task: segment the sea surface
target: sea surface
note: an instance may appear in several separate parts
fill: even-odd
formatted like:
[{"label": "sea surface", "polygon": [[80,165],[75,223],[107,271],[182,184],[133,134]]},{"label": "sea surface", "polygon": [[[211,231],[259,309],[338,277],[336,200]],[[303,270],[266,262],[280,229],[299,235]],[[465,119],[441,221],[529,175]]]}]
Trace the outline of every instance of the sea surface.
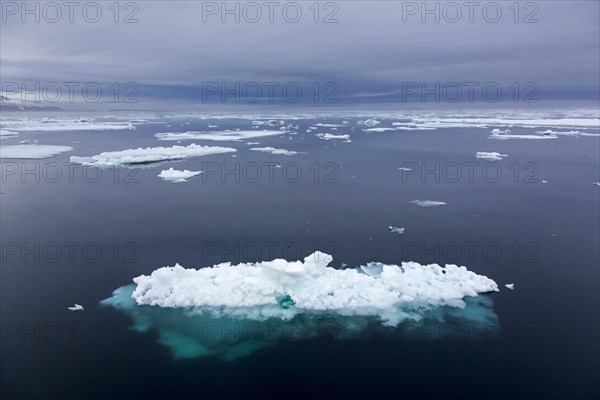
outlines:
[{"label": "sea surface", "polygon": [[[507,129],[500,124],[460,125],[427,130],[365,132],[367,118],[377,119],[379,128],[412,120],[398,116],[322,115],[257,117],[237,116],[203,117],[162,113],[97,115],[81,114],[50,116],[62,119],[88,117],[110,121],[146,120],[132,124],[136,129],[35,132],[21,131],[17,137],[1,140],[4,147],[26,140],[73,147],[73,151],[42,159],[3,159],[0,202],[2,255],[0,289],[2,334],[0,398],[5,399],[110,399],[333,398],[592,399],[600,397],[600,282],[600,186],[600,137],[576,135],[540,140],[490,140],[492,128]],[[100,303],[116,289],[133,283],[132,278],[175,263],[191,269],[223,263],[302,259],[317,250],[332,255],[334,268],[352,268],[374,261],[398,265],[403,261],[460,265],[496,281],[501,291],[482,295],[484,319],[406,322],[392,328],[372,320],[349,336],[319,327],[313,336],[290,332],[272,337],[267,345],[232,356],[183,356],[172,349],[182,343],[164,343],[157,328],[164,323],[177,338],[192,335],[180,310],[154,314],[155,321],[143,332],[123,310]],[[112,150],[195,144],[234,147],[237,152],[131,167],[87,168],[69,163],[70,156],[90,156]],[[153,134],[160,132],[285,129],[287,134],[236,141],[158,141]],[[156,175],[170,167],[205,172],[183,183],[164,182]],[[510,134],[531,134],[545,130],[599,133],[596,128],[540,126],[512,126]],[[223,329],[224,341],[244,342],[244,333],[231,326]],[[292,156],[249,151],[253,147],[271,147],[299,152]],[[507,154],[499,162],[476,158],[477,151]],[[351,141],[321,139],[317,133],[349,134]],[[445,201],[444,206],[420,207],[413,200]],[[8,127],[16,119],[45,117],[16,115],[3,118]],[[74,313],[66,308],[77,302],[86,309]],[[390,231],[389,226],[406,228],[403,235]],[[273,126],[252,123],[271,120]]]}]

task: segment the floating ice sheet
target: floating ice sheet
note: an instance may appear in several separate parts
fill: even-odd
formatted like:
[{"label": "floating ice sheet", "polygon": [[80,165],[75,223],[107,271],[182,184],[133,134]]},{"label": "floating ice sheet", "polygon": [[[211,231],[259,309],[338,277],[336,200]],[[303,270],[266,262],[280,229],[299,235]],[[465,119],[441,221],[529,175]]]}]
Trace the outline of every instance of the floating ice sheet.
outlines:
[{"label": "floating ice sheet", "polygon": [[190,179],[203,173],[203,171],[178,170],[176,170],[172,167],[167,170],[162,170],[158,176],[159,177],[164,180],[176,183],[186,182]]},{"label": "floating ice sheet", "polygon": [[274,155],[294,155],[301,154],[301,153],[294,151],[284,149],[280,149],[271,147],[264,147],[260,148],[250,148],[249,150],[253,151],[260,152],[270,153]]},{"label": "floating ice sheet", "polygon": [[176,357],[194,357],[214,355],[227,359],[234,359],[281,340],[298,340],[316,337],[324,332],[340,339],[355,337],[368,327],[386,326],[390,328],[399,324],[430,319],[440,322],[454,319],[487,323],[496,321],[490,297],[477,296],[481,293],[498,291],[498,286],[493,280],[455,265],[440,266],[436,264],[422,265],[412,262],[403,262],[400,266],[377,263],[369,263],[360,267],[340,270],[328,267],[333,257],[317,252],[300,261],[289,262],[281,259],[264,262],[233,265],[225,263],[202,269],[186,269],[180,266],[159,268],[147,276],[143,275],[133,279],[136,284],[119,288],[102,303],[121,310],[133,318],[136,330],[143,331],[154,328],[159,336],[159,342],[169,347]]},{"label": "floating ice sheet", "polygon": [[238,141],[257,138],[281,135],[289,132],[282,130],[241,130],[239,131],[202,132],[196,132],[192,131],[188,132],[168,132],[155,134],[155,137],[160,140],[168,141],[189,140],[199,140],[222,141]]},{"label": "floating ice sheet", "polygon": [[496,152],[477,152],[476,154],[476,158],[483,159],[485,159],[493,161],[499,161],[508,156],[507,154],[503,154]]},{"label": "floating ice sheet", "polygon": [[87,157],[72,156],[69,160],[73,163],[89,166],[108,167],[120,165],[130,165],[155,163],[163,161],[169,161],[182,160],[188,158],[216,154],[236,152],[236,149],[227,147],[192,145],[186,146],[160,147],[131,149],[119,151],[104,152],[98,155]]},{"label": "floating ice sheet", "polygon": [[327,133],[323,133],[325,134],[317,134],[316,136],[323,140],[350,140],[350,135],[346,134],[334,135],[336,134]]},{"label": "floating ice sheet", "polygon": [[443,206],[447,204],[447,203],[441,201],[425,200],[414,200],[409,202],[411,203],[421,207],[428,207]]},{"label": "floating ice sheet", "polygon": [[73,148],[68,146],[49,145],[27,144],[19,144],[21,145],[0,146],[0,158],[5,159],[40,159],[49,158],[53,156],[65,152],[73,151]]}]

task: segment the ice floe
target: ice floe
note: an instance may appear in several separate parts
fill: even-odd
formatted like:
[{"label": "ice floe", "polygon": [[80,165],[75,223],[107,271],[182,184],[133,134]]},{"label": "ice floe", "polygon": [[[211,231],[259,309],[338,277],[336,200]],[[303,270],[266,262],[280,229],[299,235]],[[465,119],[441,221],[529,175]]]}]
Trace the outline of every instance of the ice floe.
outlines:
[{"label": "ice floe", "polygon": [[203,173],[203,171],[178,170],[176,170],[172,167],[167,170],[162,170],[158,176],[159,177],[164,180],[176,183],[185,182],[194,177],[199,175]]},{"label": "ice floe", "polygon": [[409,202],[411,203],[421,207],[428,207],[443,206],[447,204],[447,203],[441,201],[425,200],[414,200]]},{"label": "ice floe", "polygon": [[405,228],[390,226],[387,228],[393,233],[403,234],[405,232]]},{"label": "ice floe", "polygon": [[503,154],[496,152],[477,152],[476,154],[476,158],[481,159],[485,159],[495,161],[499,161],[508,156],[507,154]]},{"label": "ice floe", "polygon": [[249,150],[253,151],[260,152],[270,153],[274,155],[292,155],[301,154],[301,153],[284,149],[280,149],[271,147],[263,147],[261,148],[250,148]]},{"label": "ice floe", "polygon": [[66,152],[73,151],[73,148],[68,146],[49,145],[27,144],[0,146],[0,158],[5,159],[42,159],[52,157],[52,156]]},{"label": "ice floe", "polygon": [[30,132],[69,131],[99,131],[135,129],[135,124],[128,122],[98,122],[93,119],[86,118],[72,119],[61,119],[40,118],[36,119],[10,119],[3,121],[3,125],[10,129],[14,129],[20,132]]},{"label": "ice floe", "polygon": [[4,129],[0,129],[0,139],[3,139],[15,137],[19,135],[19,133],[17,132],[11,131]]},{"label": "ice floe", "polygon": [[491,279],[455,265],[423,265],[413,262],[403,262],[400,266],[371,262],[356,268],[336,269],[329,267],[332,257],[319,251],[300,261],[273,260],[264,262],[236,264],[222,263],[209,268],[187,269],[179,265],[159,268],[150,274],[136,277],[133,284],[116,289],[110,297],[100,303],[121,310],[134,320],[134,329],[143,332],[153,329],[158,335],[158,342],[170,348],[176,358],[215,356],[228,360],[246,356],[259,349],[283,341],[315,338],[322,334],[332,334],[337,339],[355,338],[363,331],[390,329],[401,324],[420,324],[464,321],[485,326],[496,322],[492,299],[478,294],[498,291],[498,285]]},{"label": "ice floe", "polygon": [[323,140],[350,140],[350,135],[346,134],[334,135],[336,134],[326,133],[321,133],[316,135],[318,137]]},{"label": "ice floe", "polygon": [[514,289],[514,283],[509,283],[511,284],[505,284],[505,287],[512,290]]},{"label": "ice floe", "polygon": [[280,135],[287,133],[285,130],[247,130],[241,131],[199,132],[171,132],[157,133],[154,135],[157,139],[165,141],[192,140],[228,141],[237,141],[255,138],[266,137]]},{"label": "ice floe", "polygon": [[358,121],[358,124],[362,124],[366,126],[373,127],[380,124],[381,122],[375,119],[369,119],[362,121]]},{"label": "ice floe", "polygon": [[236,152],[237,150],[229,147],[205,146],[191,144],[187,146],[157,147],[131,149],[116,151],[104,152],[98,155],[86,157],[72,156],[70,159],[71,163],[80,164],[88,166],[107,167],[122,165],[148,164],[157,162],[181,160],[193,157],[225,153]]},{"label": "ice floe", "polygon": [[407,318],[419,318],[423,310],[444,306],[463,308],[465,304],[462,298],[486,292],[498,291],[498,286],[493,280],[455,265],[440,266],[436,264],[424,265],[413,262],[404,262],[399,266],[368,262],[367,267],[378,267],[382,271],[377,274],[367,274],[358,269],[338,270],[327,266],[332,260],[332,256],[316,251],[301,261],[287,261],[283,259],[254,263],[232,265],[226,262],[209,268],[187,269],[179,265],[157,269],[149,275],[139,276],[133,279],[136,287],[131,296],[138,306],[193,309],[210,314],[214,317],[228,317],[259,320],[274,318],[288,320],[301,313],[331,313],[349,316],[376,316],[386,325],[395,325]]},{"label": "ice floe", "polygon": [[532,140],[551,139],[555,139],[559,136],[551,135],[527,134],[496,134],[492,133],[492,135],[488,136],[489,139],[504,140],[509,140],[513,139],[522,140]]},{"label": "ice floe", "polygon": [[344,127],[345,125],[340,124],[322,123],[318,123],[314,125],[318,127],[335,128]]},{"label": "ice floe", "polygon": [[83,311],[84,309],[84,307],[82,305],[78,304],[73,304],[75,305],[67,308],[71,311]]}]

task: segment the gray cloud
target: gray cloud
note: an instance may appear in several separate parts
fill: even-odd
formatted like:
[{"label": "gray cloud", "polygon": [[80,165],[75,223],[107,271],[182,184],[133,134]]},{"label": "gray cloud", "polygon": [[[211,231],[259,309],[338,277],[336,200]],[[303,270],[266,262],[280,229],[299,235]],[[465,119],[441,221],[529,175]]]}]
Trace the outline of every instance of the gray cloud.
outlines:
[{"label": "gray cloud", "polygon": [[[509,85],[513,82],[536,82],[544,91],[567,98],[598,92],[600,61],[599,2],[563,1],[538,2],[537,23],[514,23],[513,2],[499,2],[503,15],[497,23],[486,22],[478,10],[474,15],[474,23],[469,23],[464,6],[462,19],[455,23],[445,22],[435,23],[431,14],[423,24],[419,15],[410,15],[403,23],[402,2],[384,1],[338,1],[337,23],[313,23],[312,2],[299,2],[304,14],[298,23],[287,23],[280,13],[275,12],[275,22],[269,23],[265,14],[258,23],[239,22],[221,22],[218,15],[211,15],[203,22],[203,2],[147,1],[138,3],[137,24],[114,23],[107,3],[102,3],[103,17],[99,23],[88,23],[76,11],[74,23],[69,23],[64,16],[58,23],[20,21],[19,15],[3,15],[0,40],[2,50],[0,72],[3,80],[135,82],[162,97],[179,97],[178,88],[201,86],[203,82],[295,81],[302,82],[336,82],[344,98],[363,98],[368,102],[382,96],[397,93],[402,82],[497,81]],[[522,8],[518,17],[521,21],[531,10]],[[320,19],[334,8],[320,11]]]}]

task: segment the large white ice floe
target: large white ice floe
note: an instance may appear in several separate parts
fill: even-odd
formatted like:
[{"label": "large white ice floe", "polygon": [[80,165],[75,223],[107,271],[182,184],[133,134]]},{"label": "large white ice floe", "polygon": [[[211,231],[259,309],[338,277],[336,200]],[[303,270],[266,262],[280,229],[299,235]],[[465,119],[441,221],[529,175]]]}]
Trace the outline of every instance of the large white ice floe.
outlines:
[{"label": "large white ice floe", "polygon": [[203,171],[178,170],[176,170],[172,167],[167,170],[162,170],[158,176],[159,177],[164,180],[176,183],[186,182],[190,179],[203,173]]},{"label": "large white ice floe", "polygon": [[225,153],[236,152],[236,149],[228,147],[208,146],[204,146],[193,144],[187,146],[158,147],[130,149],[117,151],[104,152],[100,154],[88,157],[71,156],[70,162],[87,166],[108,167],[120,165],[129,165],[154,163],[164,161],[172,161],[181,160],[193,157]]},{"label": "large white ice floe", "polygon": [[109,122],[95,121],[94,119],[86,118],[69,119],[61,118],[54,119],[52,118],[27,118],[23,119],[8,119],[2,122],[8,129],[14,129],[20,132],[42,132],[65,131],[101,131],[135,129],[135,124],[128,122]]},{"label": "large white ice floe", "polygon": [[68,146],[49,145],[27,144],[19,144],[21,145],[0,146],[0,158],[5,159],[40,159],[49,158],[53,156],[65,152],[73,151],[73,148]]},{"label": "large white ice floe", "polygon": [[491,131],[491,135],[487,137],[491,139],[504,140],[516,139],[523,140],[530,140],[551,139],[555,139],[558,137],[553,134],[549,134],[550,130],[542,132],[536,132],[536,134],[511,134],[511,130],[505,130],[503,131],[496,128]]},{"label": "large white ice floe", "polygon": [[134,278],[136,287],[132,295],[137,304],[173,308],[192,308],[207,312],[215,317],[233,317],[258,320],[272,318],[289,319],[300,313],[330,312],[348,316],[378,316],[385,324],[394,325],[412,316],[414,312],[446,305],[461,308],[465,306],[464,297],[498,290],[497,284],[492,280],[455,265],[440,266],[436,264],[423,265],[413,262],[403,262],[400,266],[375,263],[366,264],[381,266],[381,273],[376,275],[364,274],[358,269],[338,270],[327,266],[332,260],[332,256],[316,251],[302,261],[288,261],[281,259],[263,262],[233,265],[225,263],[202,269],[187,269],[177,264],[173,267],[159,268],[150,274]]},{"label": "large white ice floe", "polygon": [[134,284],[118,288],[112,296],[100,303],[117,308],[133,318],[137,331],[157,330],[159,342],[168,346],[176,357],[194,357],[214,355],[227,359],[234,359],[281,340],[306,339],[316,337],[325,326],[337,338],[355,337],[366,328],[387,327],[391,329],[401,323],[424,323],[431,320],[440,323],[465,320],[474,323],[495,323],[491,298],[478,294],[498,291],[498,285],[491,279],[455,265],[423,265],[413,262],[404,262],[400,265],[368,263],[358,268],[336,269],[328,266],[332,260],[331,256],[317,251],[301,261],[287,261],[283,259],[262,262],[236,264],[224,263],[201,269],[186,269],[179,265],[157,269],[150,274],[134,277]]},{"label": "large white ice floe", "polygon": [[287,131],[277,130],[239,130],[241,131],[197,132],[193,131],[187,132],[170,132],[158,133],[154,135],[157,139],[167,141],[190,140],[230,141],[236,141],[280,135],[287,133]]}]

